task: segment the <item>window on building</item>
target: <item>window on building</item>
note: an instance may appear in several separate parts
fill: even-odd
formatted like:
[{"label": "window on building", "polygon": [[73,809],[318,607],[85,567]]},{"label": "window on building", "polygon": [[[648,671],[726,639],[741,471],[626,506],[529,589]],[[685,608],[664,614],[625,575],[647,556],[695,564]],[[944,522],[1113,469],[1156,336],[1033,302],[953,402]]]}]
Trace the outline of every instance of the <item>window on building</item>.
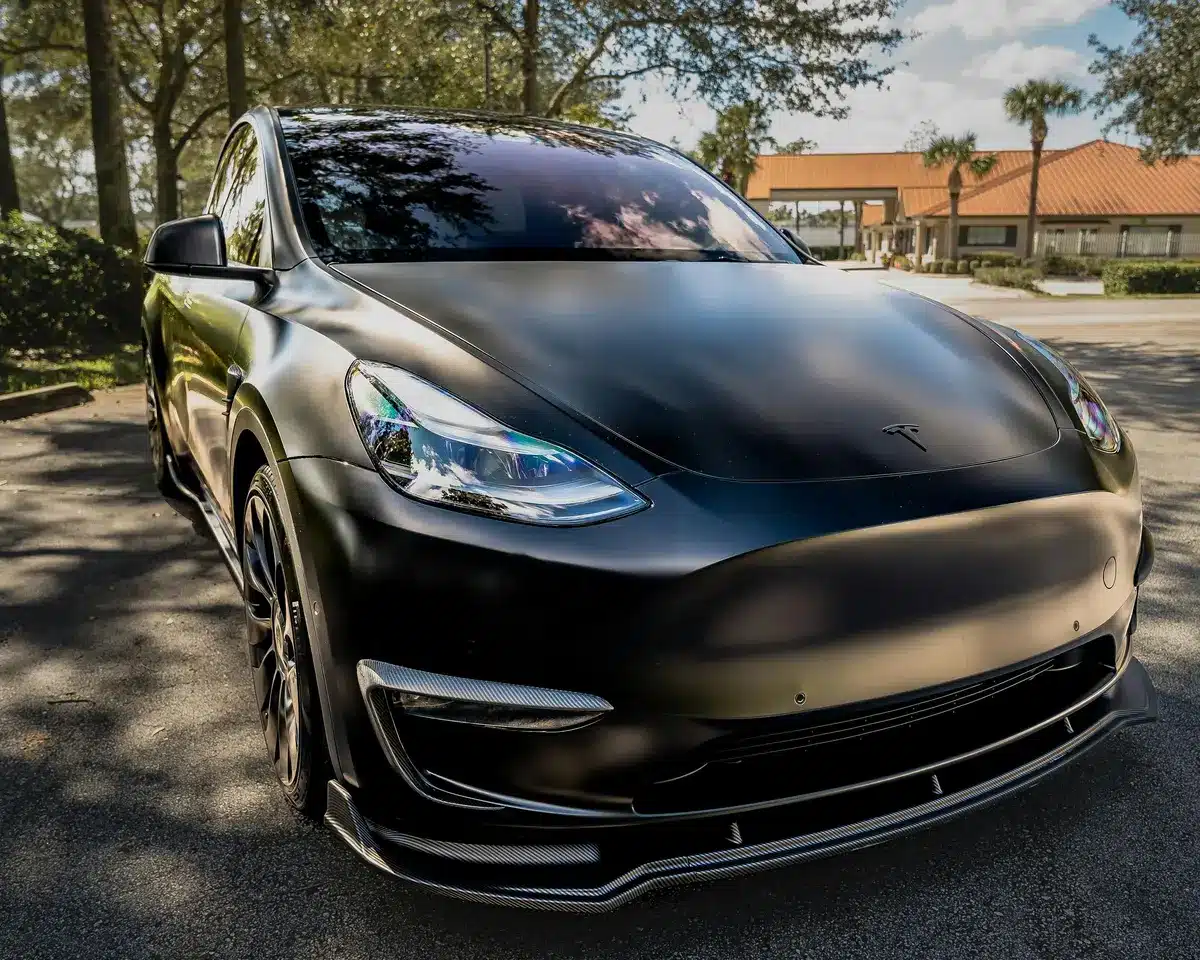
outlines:
[{"label": "window on building", "polygon": [[1017,242],[1017,227],[1001,225],[960,226],[959,231],[959,247],[1015,247]]},{"label": "window on building", "polygon": [[1079,235],[1078,253],[1081,255],[1093,255],[1097,252],[1098,234],[1098,228],[1080,228]]},{"label": "window on building", "polygon": [[1178,228],[1170,226],[1124,226],[1122,231],[1121,255],[1135,257],[1153,257],[1172,256],[1179,245],[1176,238]]}]

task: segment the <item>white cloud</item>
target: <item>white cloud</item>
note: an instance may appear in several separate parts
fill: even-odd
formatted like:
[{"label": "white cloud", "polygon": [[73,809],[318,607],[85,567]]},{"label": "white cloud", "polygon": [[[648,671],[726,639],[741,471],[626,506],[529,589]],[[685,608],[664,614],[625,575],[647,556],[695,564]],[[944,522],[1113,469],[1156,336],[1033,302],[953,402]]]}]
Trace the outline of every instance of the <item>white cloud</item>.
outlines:
[{"label": "white cloud", "polygon": [[1008,33],[1014,34],[1038,28],[1073,24],[1107,4],[1108,0],[978,0],[950,0],[925,7],[910,20],[910,27],[928,37],[957,28],[968,36],[991,36]]},{"label": "white cloud", "polygon": [[1063,46],[1047,45],[1028,46],[1019,40],[1006,44],[978,58],[974,66],[967,70],[967,75],[1012,85],[1031,78],[1056,78],[1087,75],[1089,60],[1082,54]]}]

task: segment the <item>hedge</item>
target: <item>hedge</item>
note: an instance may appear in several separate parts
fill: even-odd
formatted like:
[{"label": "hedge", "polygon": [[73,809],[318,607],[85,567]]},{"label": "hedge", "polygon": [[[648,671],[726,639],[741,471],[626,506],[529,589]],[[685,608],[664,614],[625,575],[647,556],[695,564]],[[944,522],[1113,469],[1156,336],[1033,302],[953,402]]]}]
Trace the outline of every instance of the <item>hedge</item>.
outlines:
[{"label": "hedge", "polygon": [[[844,248],[836,245],[829,245],[819,246],[810,246],[811,253],[819,259],[825,261],[835,261],[845,259],[853,259],[852,255],[854,251],[853,245],[848,245]],[[843,257],[843,250],[846,252]]]},{"label": "hedge", "polygon": [[1151,261],[1111,260],[1104,265],[1102,273],[1103,286],[1105,295],[1113,296],[1148,293],[1200,293],[1200,263]]},{"label": "hedge", "polygon": [[55,353],[97,353],[138,339],[143,272],[137,260],[127,251],[112,247],[87,234],[27,221],[14,214],[0,222],[0,352],[37,350]]},{"label": "hedge", "polygon": [[975,271],[974,279],[978,282],[1001,287],[1010,287],[1034,291],[1039,289],[1037,283],[1042,277],[1041,272],[1036,269],[1017,267],[1000,267],[984,266]]},{"label": "hedge", "polygon": [[976,257],[984,267],[1019,267],[1022,263],[1022,259],[1019,255],[999,252],[979,252]]},{"label": "hedge", "polygon": [[1101,277],[1103,269],[1107,261],[1103,258],[1084,256],[1049,254],[1041,261],[1042,268],[1047,276],[1081,277],[1094,278]]}]

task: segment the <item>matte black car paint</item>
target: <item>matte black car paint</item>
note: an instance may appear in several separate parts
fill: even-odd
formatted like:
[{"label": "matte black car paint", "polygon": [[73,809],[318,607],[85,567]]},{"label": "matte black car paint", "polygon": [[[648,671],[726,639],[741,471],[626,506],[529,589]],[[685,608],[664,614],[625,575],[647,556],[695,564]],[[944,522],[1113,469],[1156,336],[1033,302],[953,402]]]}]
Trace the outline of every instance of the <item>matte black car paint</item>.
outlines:
[{"label": "matte black car paint", "polygon": [[[1040,661],[1095,638],[1113,636],[1113,706],[1095,716],[1096,731],[1154,716],[1153,690],[1127,667],[1143,533],[1136,459],[1127,437],[1118,454],[1097,453],[1076,428],[1058,383],[993,328],[916,297],[882,291],[809,265],[723,263],[440,263],[332,266],[315,261],[300,228],[275,114],[263,107],[248,115],[264,149],[274,285],[158,275],[146,299],[145,324],[173,448],[194,471],[235,544],[237,465],[252,439],[276,468],[290,540],[300,547],[300,586],[338,790],[337,828],[353,842],[353,816],[449,842],[534,833],[572,843],[579,830],[610,822],[638,829],[637,796],[656,782],[687,775],[694,752],[743,723],[769,717],[807,722],[867,703],[894,703]],[[422,503],[397,493],[373,469],[345,402],[345,373],[356,358],[389,362],[433,382],[513,428],[577,452],[650,498],[648,511],[573,530],[520,525]],[[579,731],[534,735],[409,719],[402,738],[419,780],[390,764],[355,677],[363,658],[461,677],[582,691],[610,701],[613,715]],[[654,820],[678,824],[684,849],[690,821],[726,822],[730,813],[698,798],[695,810]],[[492,882],[411,871],[405,875],[468,895]],[[500,897],[497,902],[550,903],[561,881],[539,874],[543,893]],[[884,426],[919,423],[925,452]],[[765,806],[804,810],[802,798],[782,795]],[[628,897],[624,886],[598,898],[609,906]],[[231,366],[244,373],[233,397],[227,397]],[[1110,589],[1101,574],[1110,557],[1118,570]]]}]

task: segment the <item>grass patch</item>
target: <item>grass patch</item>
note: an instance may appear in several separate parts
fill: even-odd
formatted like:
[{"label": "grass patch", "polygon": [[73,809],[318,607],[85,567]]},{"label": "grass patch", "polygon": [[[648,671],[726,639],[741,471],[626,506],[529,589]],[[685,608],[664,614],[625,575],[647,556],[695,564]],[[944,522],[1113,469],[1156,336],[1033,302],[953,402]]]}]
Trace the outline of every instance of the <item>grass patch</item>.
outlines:
[{"label": "grass patch", "polygon": [[0,356],[0,394],[76,381],[87,390],[101,389],[140,382],[142,378],[141,349],[134,343],[103,354],[94,356],[52,355],[38,351],[21,352],[9,351]]}]

